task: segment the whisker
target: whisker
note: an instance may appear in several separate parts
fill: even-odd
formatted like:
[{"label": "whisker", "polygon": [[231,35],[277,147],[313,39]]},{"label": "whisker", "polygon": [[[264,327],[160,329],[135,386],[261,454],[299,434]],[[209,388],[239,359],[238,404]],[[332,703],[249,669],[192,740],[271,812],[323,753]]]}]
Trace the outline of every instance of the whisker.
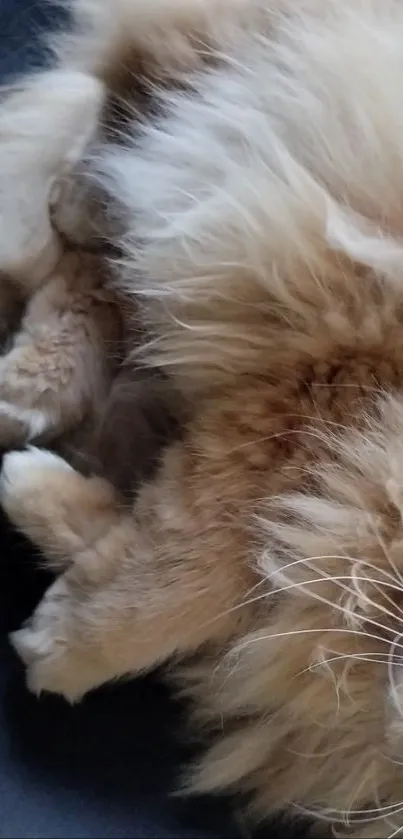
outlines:
[{"label": "whisker", "polygon": [[279,439],[296,434],[302,438],[306,436],[311,437],[323,443],[323,438],[320,434],[303,427],[298,429],[288,429],[248,441],[228,450],[226,454],[232,454],[242,450],[251,446],[254,446],[264,442],[269,442],[272,440]]},{"label": "whisker", "polygon": [[[313,560],[330,559],[342,559],[350,561],[354,566],[358,561],[358,564],[372,569],[378,573],[382,574],[387,580],[391,580],[395,587],[395,579],[390,572],[384,571],[386,569],[378,568],[372,563],[365,559],[360,560],[345,553],[340,555],[334,554],[313,556],[306,558],[305,557],[299,558],[275,570],[265,577],[269,580],[275,576],[284,571],[297,565],[307,565],[310,567]],[[392,599],[387,592],[379,588],[383,581],[376,581],[368,579],[368,581],[372,582],[385,599],[403,615],[403,610]],[[389,611],[377,604],[377,608],[380,608],[391,617],[397,620],[401,620],[396,614]],[[358,578],[354,569],[353,572],[352,581],[356,583]],[[358,589],[360,596],[364,596],[368,601],[368,597],[363,593],[361,589]],[[313,565],[312,566],[316,573],[320,573],[320,569]],[[329,575],[325,575],[324,579],[334,579]],[[400,586],[397,590],[401,591]],[[402,581],[402,590],[403,588],[403,579]]]},{"label": "whisker", "polygon": [[390,834],[389,833],[388,839],[394,839],[394,837],[396,837],[402,834],[403,829],[403,825],[399,827]]},{"label": "whisker", "polygon": [[[317,416],[315,416],[304,414],[284,414],[284,418],[291,418],[305,420],[311,423],[320,424],[325,426],[329,426],[348,433],[351,431],[351,426],[344,423],[337,422],[333,420],[327,419],[321,416],[319,412],[318,412]],[[303,430],[305,431],[305,427]]]},{"label": "whisker", "polygon": [[332,388],[360,388],[361,390],[365,390],[372,391],[377,393],[381,393],[383,391],[377,386],[373,386],[355,383],[333,383],[309,382],[310,387],[325,388],[325,389]]},{"label": "whisker", "polygon": [[[347,659],[356,660],[372,663],[382,663],[382,659],[385,665],[388,665],[388,657],[389,659],[388,653],[374,652],[370,654],[364,653],[355,653],[347,654],[349,653],[335,655],[322,661],[314,662],[307,667],[300,671],[297,675],[300,676],[308,672],[311,672],[315,669],[320,667],[324,664],[328,664],[335,661]],[[402,663],[398,666],[403,666],[403,655],[397,656]]]},{"label": "whisker", "polygon": [[388,550],[384,540],[379,530],[372,517],[369,517],[369,523],[373,532],[376,537],[385,557],[391,566],[395,574],[397,579],[399,579],[403,587],[403,577],[392,558]]},{"label": "whisker", "polygon": [[[360,577],[357,575],[357,571],[355,567],[352,568],[352,581],[356,595],[363,599],[365,603],[375,606],[379,610],[393,619],[399,620],[397,615],[379,603],[375,604],[362,588],[357,584],[362,580],[370,582],[383,597],[386,597],[393,606],[395,605],[393,601],[381,587],[379,581],[375,581],[370,578]],[[349,593],[351,593],[349,588],[346,586],[341,586]],[[388,583],[382,582],[383,587],[388,586]]]},{"label": "whisker", "polygon": [[[357,810],[348,810],[326,809],[322,810],[306,807],[297,803],[292,802],[292,806],[301,812],[308,816],[319,817],[324,821],[328,821],[332,822],[336,820],[348,822],[352,815],[353,820],[361,824],[371,823],[373,821],[386,820],[387,817],[398,815],[403,809],[403,802],[374,808],[365,808]],[[368,818],[363,818],[360,816],[368,816]],[[403,830],[402,826],[399,830]]]},{"label": "whisker", "polygon": [[292,630],[281,632],[262,635],[255,637],[249,638],[238,644],[235,651],[242,651],[253,644],[277,639],[302,635],[334,633],[335,634],[352,635],[358,637],[362,637],[375,640],[379,642],[379,638],[376,634],[350,628],[342,628],[329,626],[327,627]]},{"label": "whisker", "polygon": [[[341,575],[336,577],[330,577],[322,576],[320,577],[288,584],[279,588],[275,588],[271,591],[243,601],[231,607],[224,612],[209,619],[206,623],[201,625],[203,628],[218,620],[239,610],[260,601],[269,599],[285,592],[303,588],[310,585],[322,583],[327,580],[338,584],[342,581],[347,581],[352,579],[347,575]],[[341,605],[335,602],[322,597],[310,590],[308,595],[351,618],[355,619],[356,615],[352,611]],[[365,616],[365,621],[387,633],[394,633],[394,630],[368,616]],[[384,611],[389,617],[396,618],[390,611],[379,605],[378,607],[380,611]],[[355,578],[364,582],[378,583],[377,581],[367,577]],[[394,584],[387,583],[382,584],[396,590],[401,591],[399,587]],[[351,594],[355,594],[348,587],[339,586]],[[398,645],[403,648],[403,643]],[[378,636],[377,641],[381,640]]]},{"label": "whisker", "polygon": [[[243,608],[265,599],[268,600],[272,597],[288,591],[299,589],[318,583],[322,583],[327,580],[338,585],[352,595],[355,593],[348,588],[340,583],[353,579],[348,575],[328,576],[325,574],[320,577],[288,584],[281,587],[274,588],[268,592],[264,592],[256,597],[244,600],[240,603],[238,603],[211,619],[201,626],[204,627]],[[310,596],[351,618],[356,619],[356,615],[350,610],[333,601],[331,601],[319,595],[313,591],[309,591]],[[371,617],[365,615],[365,621],[387,633],[394,633],[393,629],[383,624]],[[355,576],[355,581],[368,582],[378,586],[380,581],[367,577],[361,577]],[[392,583],[382,581],[382,585],[397,591],[401,592],[401,587],[392,582]],[[376,604],[378,609],[394,619],[397,619],[395,615],[380,604]],[[307,559],[298,559],[283,568],[292,567],[294,564],[307,563]],[[390,574],[383,571],[384,575],[393,580]],[[279,572],[274,572],[265,579],[269,579]],[[323,558],[325,557],[311,557],[310,560]],[[314,569],[316,573],[320,573],[316,567]],[[398,646],[403,648],[403,644],[398,643]],[[335,558],[333,554],[329,558]]]},{"label": "whisker", "polygon": [[403,633],[400,633],[393,642],[390,648],[388,659],[388,671],[390,686],[392,694],[394,704],[397,711],[402,715],[403,713],[402,700],[399,696],[398,690],[396,684],[395,678],[393,670],[393,666],[395,658],[395,651],[397,646],[401,646],[398,641],[403,637]]},{"label": "whisker", "polygon": [[[282,572],[297,565],[308,564],[313,561],[325,559],[326,560],[346,560],[354,564],[358,562],[363,565],[368,567],[381,574],[387,579],[395,583],[395,579],[391,573],[382,568],[377,568],[377,566],[365,559],[359,559],[346,553],[340,554],[330,554],[314,555],[307,557],[299,557],[291,562],[281,566],[280,570],[277,568],[264,578],[268,581]],[[316,567],[314,570],[317,571]]]},{"label": "whisker", "polygon": [[[302,588],[311,584],[322,583],[327,580],[333,583],[338,583],[351,580],[351,576],[346,575],[329,576],[325,576],[287,585],[279,589],[275,589],[267,594],[266,597],[277,594],[297,588]],[[341,605],[326,599],[313,592],[309,592],[309,595],[342,613],[351,617],[356,617],[352,611]],[[365,621],[389,633],[394,633],[394,630],[368,616],[365,616]],[[355,580],[363,582],[377,584],[378,581],[369,577],[356,577]],[[401,592],[401,587],[388,582],[383,582],[382,585]],[[388,610],[384,609],[387,614],[393,618],[397,617]],[[353,594],[348,587],[344,587],[348,592]],[[403,644],[398,645],[403,648]]]},{"label": "whisker", "polygon": [[[313,591],[309,591],[309,595],[321,602],[340,612],[345,615],[356,618],[356,615],[351,611],[337,603],[328,600],[320,596]],[[371,617],[365,616],[365,622],[385,632],[395,634],[395,631]],[[317,583],[323,583],[324,578],[322,576],[321,578],[305,581],[299,584],[291,584],[292,585],[284,587],[279,591],[289,590],[298,587],[300,584],[300,587]],[[343,575],[329,578],[331,582],[338,582],[352,579],[348,576]],[[366,577],[357,578],[355,578],[363,582],[368,582],[377,583],[377,581]],[[401,592],[401,588],[395,585],[385,582],[384,585]],[[403,649],[403,644],[400,643],[397,645]]]}]

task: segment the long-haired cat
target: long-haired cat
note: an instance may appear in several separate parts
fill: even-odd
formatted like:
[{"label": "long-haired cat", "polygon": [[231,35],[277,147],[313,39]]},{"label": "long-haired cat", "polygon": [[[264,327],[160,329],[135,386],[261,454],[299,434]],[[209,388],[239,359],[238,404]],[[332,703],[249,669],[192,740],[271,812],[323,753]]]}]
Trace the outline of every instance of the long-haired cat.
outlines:
[{"label": "long-haired cat", "polygon": [[126,232],[117,243],[124,253],[116,268],[117,282],[135,300],[150,336],[143,346],[144,364],[166,371],[191,408],[181,438],[167,448],[157,474],[143,485],[134,503],[123,507],[108,481],[78,474],[63,460],[39,448],[6,456],[1,478],[1,501],[13,521],[36,542],[61,573],[27,625],[11,639],[27,666],[28,685],[34,692],[54,691],[74,702],[96,685],[173,661],[181,688],[194,699],[194,724],[211,728],[212,745],[188,779],[192,789],[246,791],[258,816],[286,807],[308,814],[356,837],[399,836],[403,825],[403,2],[390,0],[74,0],[75,25],[57,44],[57,70],[81,72],[128,96],[136,78],[147,79],[156,99],[139,132],[127,129],[126,142],[107,146],[92,160],[93,174],[124,210]]}]

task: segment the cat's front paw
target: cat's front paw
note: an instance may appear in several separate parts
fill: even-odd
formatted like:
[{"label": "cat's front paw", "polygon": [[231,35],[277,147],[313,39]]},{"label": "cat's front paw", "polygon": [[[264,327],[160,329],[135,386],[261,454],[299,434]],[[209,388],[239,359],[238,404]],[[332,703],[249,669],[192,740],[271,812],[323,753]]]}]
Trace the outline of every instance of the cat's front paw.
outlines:
[{"label": "cat's front paw", "polygon": [[101,226],[98,222],[97,216],[101,215],[102,210],[91,198],[90,184],[81,165],[64,176],[55,184],[50,201],[50,210],[53,227],[71,244],[75,246],[94,249],[101,244],[100,233]]},{"label": "cat's front paw", "polygon": [[102,250],[108,243],[115,242],[126,232],[127,222],[123,207],[109,194],[95,176],[90,159],[84,159],[55,183],[50,200],[50,209],[52,224],[58,233],[71,245],[95,251]]},{"label": "cat's front paw", "polygon": [[62,575],[50,587],[31,618],[22,628],[10,635],[11,644],[26,666],[26,681],[29,689],[38,696],[43,692],[57,693],[70,702],[76,702],[99,681],[90,652],[85,643],[80,647],[79,634],[75,625],[75,596],[68,579],[67,575]]},{"label": "cat's front paw", "polygon": [[69,566],[76,556],[80,555],[97,542],[116,521],[116,498],[113,488],[101,479],[84,477],[59,456],[47,450],[30,447],[22,451],[13,451],[4,456],[2,470],[0,474],[0,503],[11,520],[41,551],[45,559],[60,568]]},{"label": "cat's front paw", "polygon": [[[54,500],[65,474],[73,471],[66,461],[49,451],[32,446],[22,451],[12,451],[4,456],[2,469],[0,475],[0,502],[4,510],[15,524],[24,530],[28,528],[45,515],[47,511],[46,507],[48,499]],[[47,513],[52,514],[50,508]]]},{"label": "cat's front paw", "polygon": [[12,451],[5,455],[3,462],[3,466],[0,476],[0,491],[2,500],[12,497],[23,497],[25,493],[33,488],[40,492],[44,484],[53,478],[56,472],[73,472],[72,468],[65,460],[49,450],[38,448],[34,446],[30,446],[22,451]]}]

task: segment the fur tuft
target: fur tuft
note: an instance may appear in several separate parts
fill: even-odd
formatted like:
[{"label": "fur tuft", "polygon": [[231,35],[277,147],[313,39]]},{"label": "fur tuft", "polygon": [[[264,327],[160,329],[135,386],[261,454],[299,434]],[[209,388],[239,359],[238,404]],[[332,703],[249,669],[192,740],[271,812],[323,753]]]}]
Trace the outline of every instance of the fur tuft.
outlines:
[{"label": "fur tuft", "polygon": [[[388,296],[401,293],[403,268],[401,116],[397,80],[403,68],[401,7],[398,2],[390,0],[382,13],[372,0],[348,4],[327,0],[325,15],[312,3],[298,4],[291,13],[288,3],[252,1],[248,5],[248,26],[237,4],[229,17],[214,11],[220,37],[211,39],[209,69],[188,71],[185,89],[160,92],[160,117],[134,129],[135,140],[109,150],[100,166],[109,189],[125,207],[129,230],[122,243],[127,287],[139,298],[155,339],[144,351],[148,362],[169,368],[186,390],[228,380],[234,373],[261,369],[267,355],[302,332],[301,346],[308,347],[324,321],[331,341],[354,328],[354,313],[386,287]],[[206,44],[215,25],[208,19]]]}]

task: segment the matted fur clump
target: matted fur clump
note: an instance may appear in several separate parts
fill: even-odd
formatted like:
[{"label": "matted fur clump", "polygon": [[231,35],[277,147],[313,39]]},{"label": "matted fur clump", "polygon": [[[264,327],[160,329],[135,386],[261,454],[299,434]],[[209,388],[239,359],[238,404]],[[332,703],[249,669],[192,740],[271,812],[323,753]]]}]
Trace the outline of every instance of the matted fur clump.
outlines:
[{"label": "matted fur clump", "polygon": [[170,660],[182,662],[176,679],[194,700],[194,723],[216,730],[217,738],[190,778],[193,790],[245,790],[258,817],[283,808],[312,815],[351,837],[396,836],[403,834],[403,31],[403,3],[393,0],[75,0],[73,29],[57,43],[57,71],[98,77],[107,98],[124,94],[129,105],[147,82],[155,97],[150,113],[117,145],[100,142],[90,172],[123,211],[116,278],[151,336],[139,351],[144,364],[167,374],[190,408],[181,438],[166,448],[157,474],[142,486],[134,503],[123,506],[108,482],[82,476],[49,452],[37,449],[7,455],[1,478],[1,501],[13,520],[62,571],[27,625],[12,638],[26,664],[30,689],[58,691],[73,702],[96,685]]}]

